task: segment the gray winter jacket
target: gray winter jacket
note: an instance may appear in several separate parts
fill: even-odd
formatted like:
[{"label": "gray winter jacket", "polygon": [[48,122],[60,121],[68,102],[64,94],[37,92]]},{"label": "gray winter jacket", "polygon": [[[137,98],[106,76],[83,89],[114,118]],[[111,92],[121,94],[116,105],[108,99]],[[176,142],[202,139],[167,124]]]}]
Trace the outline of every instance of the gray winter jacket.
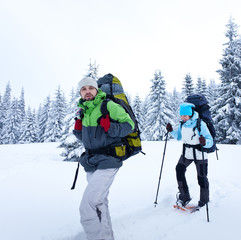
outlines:
[{"label": "gray winter jacket", "polygon": [[111,145],[116,145],[121,144],[121,138],[126,136],[134,130],[134,123],[130,117],[120,105],[110,101],[107,104],[107,108],[109,112],[110,117],[112,120],[108,132],[105,132],[103,128],[98,124],[98,120],[102,115],[100,108],[102,103],[106,97],[106,94],[99,89],[97,95],[94,100],[90,101],[83,101],[81,98],[78,106],[83,109],[84,116],[82,120],[82,130],[74,130],[73,132],[76,137],[83,142],[84,147],[85,145],[86,151],[80,156],[80,161],[86,172],[90,172],[94,171],[98,169],[117,168],[122,167],[122,161],[109,155],[105,154],[89,154],[88,151],[89,150],[103,149]]}]

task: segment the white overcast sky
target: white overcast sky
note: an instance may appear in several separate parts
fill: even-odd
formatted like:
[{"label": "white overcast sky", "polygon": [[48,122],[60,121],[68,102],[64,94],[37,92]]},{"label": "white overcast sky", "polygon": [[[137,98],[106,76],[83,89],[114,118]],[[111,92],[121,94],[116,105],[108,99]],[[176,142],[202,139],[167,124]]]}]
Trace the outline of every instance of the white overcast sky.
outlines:
[{"label": "white overcast sky", "polygon": [[137,92],[142,98],[149,92],[151,79],[156,69],[160,69],[167,83],[167,90],[172,91],[175,86],[180,91],[186,73],[190,73],[194,80],[200,77],[208,82],[213,79],[218,83],[219,77],[216,72],[220,67],[219,61],[222,57],[223,44],[227,41],[224,35],[228,21],[231,15],[237,24],[241,26],[241,0],[114,0],[0,0],[0,94],[3,95],[7,82],[10,81],[13,96],[19,97],[22,86],[25,91],[26,104],[36,107],[50,94],[52,97],[59,84],[68,96],[72,87],[76,87],[78,82],[86,72],[90,59],[99,65],[100,76],[110,72],[118,77],[122,82],[125,90],[134,96]]}]

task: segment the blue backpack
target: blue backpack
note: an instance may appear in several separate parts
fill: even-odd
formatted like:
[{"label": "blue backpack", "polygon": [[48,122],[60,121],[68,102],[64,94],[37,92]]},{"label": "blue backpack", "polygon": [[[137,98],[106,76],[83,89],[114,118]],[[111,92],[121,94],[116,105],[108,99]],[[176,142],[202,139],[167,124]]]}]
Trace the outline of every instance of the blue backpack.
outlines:
[{"label": "blue backpack", "polygon": [[216,133],[211,115],[210,108],[210,107],[208,104],[208,102],[205,96],[201,94],[195,94],[191,95],[186,98],[186,102],[191,103],[195,105],[194,111],[198,112],[199,116],[198,120],[197,121],[197,125],[196,127],[199,132],[201,131],[201,120],[205,122],[208,128],[210,133],[213,138],[213,142],[214,142],[213,146],[209,148],[203,148],[205,152],[210,153],[211,153],[218,150],[216,146],[216,140],[215,142]]}]

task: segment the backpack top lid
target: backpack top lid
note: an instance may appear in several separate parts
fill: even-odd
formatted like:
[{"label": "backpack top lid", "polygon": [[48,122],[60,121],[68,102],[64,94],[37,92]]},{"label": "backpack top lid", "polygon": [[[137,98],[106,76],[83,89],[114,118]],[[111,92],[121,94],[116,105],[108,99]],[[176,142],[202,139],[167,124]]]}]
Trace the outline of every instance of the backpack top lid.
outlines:
[{"label": "backpack top lid", "polygon": [[192,103],[197,107],[204,106],[202,105],[207,105],[208,103],[207,99],[206,98],[203,94],[194,94],[192,95],[191,95],[186,98],[186,102]]},{"label": "backpack top lid", "polygon": [[125,94],[121,83],[119,79],[111,74],[112,73],[109,73],[100,78],[99,78],[97,82],[100,89],[107,94],[107,98],[109,98],[118,102],[119,103],[117,100],[118,98],[120,101],[124,101],[129,107],[129,104]]},{"label": "backpack top lid", "polygon": [[206,98],[203,94],[195,94],[191,95],[186,98],[186,102],[194,104],[195,106],[194,110],[198,112],[200,117],[201,118],[203,119],[204,118],[212,120],[211,119],[211,115],[210,110],[209,112],[210,107]]},{"label": "backpack top lid", "polygon": [[97,83],[98,83],[99,88],[108,95],[115,95],[120,94],[124,92],[123,88],[118,78],[114,77],[111,73],[104,75],[103,77],[99,78]]}]

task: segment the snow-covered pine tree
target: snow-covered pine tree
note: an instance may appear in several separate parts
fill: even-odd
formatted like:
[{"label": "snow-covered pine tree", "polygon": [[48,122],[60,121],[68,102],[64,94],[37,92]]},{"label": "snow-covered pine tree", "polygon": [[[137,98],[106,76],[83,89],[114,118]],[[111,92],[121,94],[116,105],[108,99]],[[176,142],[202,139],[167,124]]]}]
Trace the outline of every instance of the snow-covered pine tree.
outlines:
[{"label": "snow-covered pine tree", "polygon": [[219,85],[216,84],[214,79],[211,79],[207,87],[207,89],[206,96],[209,103],[209,105],[210,107],[214,105],[215,102],[218,97]]},{"label": "snow-covered pine tree", "polygon": [[[3,121],[3,110],[2,101],[2,97],[0,94],[0,137],[1,135],[2,137],[2,133]],[[1,136],[0,138],[0,144],[2,144],[1,139]]]},{"label": "snow-covered pine tree", "polygon": [[2,137],[3,139],[3,144],[17,144],[20,136],[21,123],[22,121],[21,116],[21,112],[18,106],[18,101],[15,97],[11,103],[11,107],[8,109],[7,113],[7,117],[5,121],[4,120],[3,129],[4,129]]},{"label": "snow-covered pine tree", "polygon": [[135,97],[131,107],[132,107],[132,109],[135,115],[136,119],[137,120],[140,132],[143,132],[144,128],[143,130],[143,121],[142,106],[142,102],[138,94]]},{"label": "snow-covered pine tree", "polygon": [[201,93],[200,90],[201,92],[202,86],[202,80],[200,76],[199,78],[198,76],[196,85],[195,89],[195,93]]},{"label": "snow-covered pine tree", "polygon": [[34,111],[32,112],[31,108],[29,106],[28,109],[26,113],[24,122],[22,126],[24,127],[23,133],[22,134],[19,139],[19,143],[34,143],[38,141],[38,127],[36,123],[36,117]]},{"label": "snow-covered pine tree", "polygon": [[9,110],[11,106],[11,91],[10,82],[8,82],[6,86],[4,94],[2,100],[1,108],[1,112],[0,127],[1,127],[0,132],[0,144],[5,144],[7,143],[5,139],[4,140],[5,132],[5,127],[3,126],[6,126],[8,119],[7,120]]},{"label": "snow-covered pine tree", "polygon": [[193,80],[190,74],[191,73],[187,73],[184,79],[183,86],[182,90],[183,98],[186,99],[186,97],[194,93],[194,89]]},{"label": "snow-covered pine tree", "polygon": [[38,108],[37,111],[36,117],[38,126],[38,132],[39,130],[38,135],[38,141],[41,142],[40,139],[40,131],[41,133],[40,128],[40,121],[42,110],[42,104],[40,103]]},{"label": "snow-covered pine tree", "polygon": [[20,97],[18,103],[18,107],[20,112],[20,116],[23,121],[25,117],[25,100],[24,93],[24,89],[22,88]]},{"label": "snow-covered pine tree", "polygon": [[81,141],[80,141],[73,135],[73,131],[75,122],[74,116],[75,118],[75,114],[78,110],[78,106],[77,106],[79,98],[78,96],[76,99],[76,93],[72,89],[70,101],[68,105],[69,106],[67,114],[64,120],[65,123],[64,128],[63,135],[61,139],[61,143],[59,147],[63,149],[63,153],[62,151],[61,156],[65,157],[66,162],[67,161],[77,161],[84,149]]},{"label": "snow-covered pine tree", "polygon": [[49,96],[44,100],[43,107],[42,105],[40,110],[39,108],[38,118],[39,128],[39,140],[40,142],[44,142],[45,140],[45,136],[47,133],[46,128],[47,130],[47,124],[49,119],[51,102],[50,96]]},{"label": "snow-covered pine tree", "polygon": [[201,88],[201,92],[199,92],[205,96],[207,95],[207,88],[206,79],[203,79],[202,81]]},{"label": "snow-covered pine tree", "polygon": [[179,107],[182,102],[182,97],[180,93],[176,90],[176,89],[175,87],[172,93],[169,98],[170,98],[170,103],[172,107],[172,111],[174,115],[173,120],[174,123],[178,123],[180,120],[179,111]]},{"label": "snow-covered pine tree", "polygon": [[57,142],[61,139],[64,127],[64,119],[66,115],[66,100],[64,95],[60,87],[60,86],[56,89],[55,98],[51,103],[49,115],[47,122],[47,125],[44,136],[44,142]]},{"label": "snow-covered pine tree", "polygon": [[20,117],[20,123],[19,136],[21,136],[23,131],[22,125],[24,121],[25,117],[25,103],[24,90],[22,87],[21,92],[21,94],[19,99],[18,102],[18,106]]},{"label": "snow-covered pine tree", "polygon": [[238,38],[238,26],[234,22],[233,18],[230,18],[226,27],[227,29],[225,34],[229,41],[225,45],[226,47],[223,52],[223,57],[220,61],[222,68],[216,72],[220,73],[221,85],[219,89],[219,96],[215,104],[212,109],[216,114],[213,119],[214,119],[215,124],[217,132],[217,141],[220,143],[234,144],[241,143],[241,102],[241,49],[240,38]]},{"label": "snow-covered pine tree", "polygon": [[160,70],[157,70],[154,74],[154,78],[151,80],[152,84],[150,93],[149,95],[147,105],[148,103],[148,108],[146,118],[146,122],[145,135],[147,136],[147,140],[161,141],[164,140],[164,136],[166,132],[166,124],[169,122],[173,124],[172,120],[174,116],[172,111],[170,102],[168,100],[166,92],[166,83],[162,75]]},{"label": "snow-covered pine tree", "polygon": [[38,117],[35,109],[33,109],[32,113],[33,117],[33,121],[34,125],[33,125],[35,130],[36,136],[35,144],[37,142],[39,142],[39,126]]},{"label": "snow-covered pine tree", "polygon": [[89,62],[87,73],[86,72],[85,77],[91,77],[96,80],[98,79],[98,77],[99,65],[96,65],[96,62],[93,63],[92,64],[90,59],[90,64]]},{"label": "snow-covered pine tree", "polygon": [[147,128],[146,119],[148,108],[148,96],[146,96],[144,101],[142,102],[141,111],[142,117],[141,117],[143,121],[142,122],[142,130],[140,135],[142,140],[147,140],[146,132],[145,129]]}]

